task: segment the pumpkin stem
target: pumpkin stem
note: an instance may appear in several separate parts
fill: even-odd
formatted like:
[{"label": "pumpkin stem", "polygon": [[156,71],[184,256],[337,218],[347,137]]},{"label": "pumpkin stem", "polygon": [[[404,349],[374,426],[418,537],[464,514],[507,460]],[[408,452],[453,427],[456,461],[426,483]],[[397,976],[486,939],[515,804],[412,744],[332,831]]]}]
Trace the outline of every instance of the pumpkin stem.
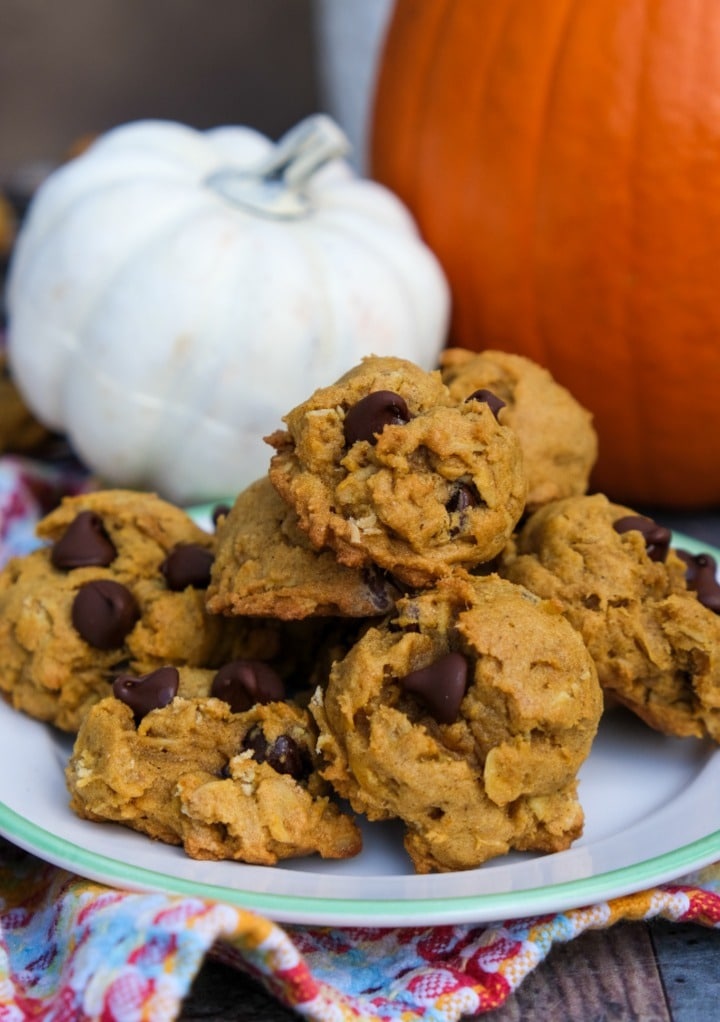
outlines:
[{"label": "pumpkin stem", "polygon": [[311,204],[304,190],[311,178],[328,162],[346,155],[350,150],[350,142],[337,124],[329,116],[318,114],[305,119],[285,134],[262,161],[249,169],[227,168],[218,170],[205,179],[205,184],[234,204],[262,215],[281,218],[291,218],[305,215],[311,210]]}]

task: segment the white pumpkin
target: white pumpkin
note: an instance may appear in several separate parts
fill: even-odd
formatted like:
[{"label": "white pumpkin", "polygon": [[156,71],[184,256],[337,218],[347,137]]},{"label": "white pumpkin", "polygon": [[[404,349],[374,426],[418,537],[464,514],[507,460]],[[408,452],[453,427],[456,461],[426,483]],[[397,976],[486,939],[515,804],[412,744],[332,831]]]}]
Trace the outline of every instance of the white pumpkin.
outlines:
[{"label": "white pumpkin", "polygon": [[12,374],[27,403],[42,422],[67,436],[82,459],[106,484],[152,489],[183,504],[230,496],[267,471],[269,452],[261,437],[279,426],[285,412],[369,354],[394,354],[429,368],[434,366],[445,340],[449,309],[449,289],[438,262],[420,238],[411,216],[393,193],[356,176],[342,156],[347,151],[345,136],[329,118],[319,115],[302,122],[276,144],[248,127],[226,126],[203,132],[169,121],[139,121],[110,130],[80,156],[51,174],[34,198],[13,252],[7,291],[9,360]]}]

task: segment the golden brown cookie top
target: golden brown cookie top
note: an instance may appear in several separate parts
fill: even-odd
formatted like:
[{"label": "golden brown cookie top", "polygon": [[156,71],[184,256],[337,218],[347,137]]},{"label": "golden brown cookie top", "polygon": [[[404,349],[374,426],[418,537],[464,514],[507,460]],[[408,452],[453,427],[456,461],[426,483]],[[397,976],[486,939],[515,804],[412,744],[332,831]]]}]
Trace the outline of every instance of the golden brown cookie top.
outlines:
[{"label": "golden brown cookie top", "polygon": [[362,843],[356,823],[329,799],[329,788],[317,772],[316,733],[312,720],[303,709],[286,702],[266,703],[236,714],[219,698],[175,698],[168,704],[150,710],[138,720],[129,706],[115,698],[104,699],[90,710],[79,731],[65,774],[73,811],[88,819],[117,821],[170,844],[182,844],[187,854],[200,859],[231,859],[271,866],[281,859],[317,853],[327,857],[344,858],[358,853]]},{"label": "golden brown cookie top", "polygon": [[[638,515],[633,509],[612,502],[603,493],[562,499],[545,506],[530,516],[503,554],[501,573],[515,579],[522,572],[525,585],[544,596],[558,595],[565,603],[576,603],[598,613],[626,604],[630,600],[639,603],[665,598],[672,593],[685,592],[685,565],[670,547],[671,535],[669,530],[660,528],[651,520]],[[522,568],[513,566],[516,560],[522,560]]]},{"label": "golden brown cookie top", "polygon": [[503,575],[544,597],[558,599],[567,617],[582,635],[595,662],[602,686],[654,728],[671,735],[705,737],[720,741],[720,616],[702,603],[697,593],[688,587],[688,563],[673,550],[671,531],[600,494],[566,499],[543,507],[530,517],[502,558],[499,569]]},{"label": "golden brown cookie top", "polygon": [[316,548],[332,547],[339,561],[355,568],[372,562],[412,586],[424,585],[460,566],[470,567],[491,560],[503,546],[524,509],[526,489],[520,447],[514,432],[499,423],[489,403],[479,399],[457,405],[436,372],[429,373],[402,359],[369,357],[330,387],[320,389],[285,417],[288,428],[267,439],[277,449],[268,472],[275,488],[298,515],[298,524]]},{"label": "golden brown cookie top", "polygon": [[506,403],[499,415],[500,421],[514,430],[522,448],[528,485],[527,507],[532,510],[552,500],[587,492],[589,476],[597,457],[597,438],[590,413],[544,368],[525,356],[492,350],[475,353],[458,347],[444,350],[441,356],[441,375],[453,397],[461,402],[480,389],[488,389]]},{"label": "golden brown cookie top", "polygon": [[470,868],[511,848],[559,849],[568,846],[583,826],[575,789],[576,772],[588,754],[599,722],[602,700],[595,669],[582,641],[557,606],[493,575],[478,580],[456,574],[417,596],[400,599],[394,619],[370,629],[334,667],[325,693],[318,691],[311,705],[321,730],[319,747],[327,763],[325,774],[354,807],[374,818],[401,817],[408,829],[407,846],[417,870]]},{"label": "golden brown cookie top", "polygon": [[[213,536],[199,527],[184,510],[153,494],[123,489],[105,489],[66,498],[37,525],[37,535],[55,545],[64,536],[68,547],[73,540],[69,532],[74,533],[75,559],[82,558],[84,566],[102,563],[97,552],[103,533],[116,552],[111,561],[118,575],[128,574],[134,577],[147,572],[157,572],[170,554],[180,547],[196,546],[208,551],[207,557],[198,554],[196,570],[202,570],[201,561],[206,561],[206,574],[208,578],[214,542]],[[189,565],[191,554],[186,552],[186,570],[191,570]],[[182,571],[182,557],[176,557],[180,564]]]},{"label": "golden brown cookie top", "polygon": [[331,550],[315,550],[298,525],[296,512],[283,501],[266,476],[239,494],[227,516],[220,522],[216,535],[216,552],[208,595],[208,607],[212,612],[233,615],[270,616],[288,620],[312,616],[373,617],[389,612],[400,591],[383,572],[371,565],[356,569],[340,564]]},{"label": "golden brown cookie top", "polygon": [[161,666],[217,667],[240,656],[262,659],[277,655],[280,647],[279,622],[227,620],[208,613],[205,606],[214,538],[197,527],[185,512],[152,495],[120,490],[107,490],[68,498],[39,524],[38,533],[48,543],[30,554],[10,561],[0,574],[0,688],[17,708],[68,731],[76,731],[88,707],[105,695],[118,673],[142,674]]}]

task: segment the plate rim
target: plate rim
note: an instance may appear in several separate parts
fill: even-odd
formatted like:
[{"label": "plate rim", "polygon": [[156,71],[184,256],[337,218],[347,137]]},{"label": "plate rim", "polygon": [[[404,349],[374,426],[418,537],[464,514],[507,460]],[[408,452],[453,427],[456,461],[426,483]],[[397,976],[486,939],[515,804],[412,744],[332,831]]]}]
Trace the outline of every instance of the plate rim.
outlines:
[{"label": "plate rim", "polygon": [[319,898],[225,887],[165,874],[90,851],[39,826],[0,801],[0,834],[45,861],[93,881],[111,884],[121,881],[126,888],[134,891],[161,892],[174,896],[199,898],[226,903],[290,924],[356,925],[381,924],[388,926],[496,921],[518,917],[517,903],[520,898],[528,908],[519,914],[524,917],[577,908],[640,891],[646,887],[669,882],[712,863],[720,856],[720,829],[685,845],[626,866],[561,883],[488,894],[405,899]]}]

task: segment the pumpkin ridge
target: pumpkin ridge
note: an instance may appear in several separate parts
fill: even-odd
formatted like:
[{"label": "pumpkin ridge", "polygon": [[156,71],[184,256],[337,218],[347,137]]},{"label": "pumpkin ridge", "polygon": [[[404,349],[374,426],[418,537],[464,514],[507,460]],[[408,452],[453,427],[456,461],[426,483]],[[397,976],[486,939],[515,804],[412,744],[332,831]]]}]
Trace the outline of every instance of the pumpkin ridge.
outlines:
[{"label": "pumpkin ridge", "polygon": [[[418,125],[422,126],[433,97],[443,86],[443,69],[436,61],[431,60],[429,68],[420,78],[421,87],[417,89],[419,99],[417,109]],[[410,208],[418,208],[422,204],[414,198],[422,195],[424,175],[423,140],[426,136],[421,127],[412,133],[415,143],[409,165],[415,168],[410,184]],[[445,4],[440,3],[441,15],[436,31],[437,45],[441,46],[444,41],[452,31],[454,8],[463,0],[450,0]],[[421,233],[424,228],[420,225]]]},{"label": "pumpkin ridge", "polygon": [[136,240],[136,245],[129,251],[125,251],[123,260],[117,263],[111,275],[103,281],[102,289],[96,293],[96,301],[88,305],[84,319],[78,326],[82,329],[86,328],[100,305],[104,295],[104,289],[111,287],[120,279],[127,270],[128,266],[136,263],[140,254],[148,251],[150,247],[157,245],[161,249],[168,239],[179,232],[179,228],[183,228],[200,213],[206,212],[204,198],[195,209],[183,211],[182,220],[173,219],[165,225],[161,232],[157,234],[157,229],[154,225],[151,236]]},{"label": "pumpkin ridge", "polygon": [[[382,227],[378,225],[373,225],[373,230],[362,233],[356,232],[353,239],[356,247],[361,246],[372,256],[374,260],[382,265],[386,274],[391,274],[397,291],[404,295],[406,300],[403,304],[403,312],[410,315],[412,319],[410,325],[415,331],[418,326],[414,296],[404,275],[401,271],[402,267],[398,257],[393,254],[393,245],[384,245],[384,233],[393,238],[394,231],[384,232]],[[323,224],[318,224],[318,235],[324,230],[342,236],[342,230],[326,220]],[[378,350],[374,354],[393,354],[389,351]],[[384,349],[386,345],[378,345],[378,348]]]},{"label": "pumpkin ridge", "polygon": [[[297,232],[298,247],[303,251],[315,270],[312,275],[316,282],[313,295],[317,301],[322,294],[322,310],[316,318],[316,328],[311,339],[312,347],[308,355],[308,363],[315,373],[318,367],[325,371],[330,360],[328,352],[332,347],[332,339],[335,335],[337,319],[337,311],[329,282],[333,279],[331,272],[333,260],[320,244],[315,236],[309,236],[304,232]],[[320,386],[320,380],[315,377],[315,384]]]},{"label": "pumpkin ridge", "polygon": [[[592,413],[599,438],[599,457],[590,483],[623,504],[691,508],[720,504],[720,404],[717,398],[717,353],[720,330],[720,196],[715,169],[720,158],[720,4],[695,0],[586,0],[572,8],[560,0],[449,2],[395,0],[384,51],[393,68],[380,65],[371,140],[373,174],[408,202],[424,236],[446,271],[453,297],[451,343],[480,351],[490,345],[536,359]],[[514,26],[497,45],[492,69],[487,62],[488,35],[497,33],[499,18],[514,12]],[[421,90],[426,106],[417,117],[416,74],[432,79],[437,95]],[[563,41],[548,30],[563,12],[574,18]],[[548,93],[542,121],[537,102]],[[413,120],[404,116],[412,103]]]},{"label": "pumpkin ridge", "polygon": [[[622,437],[624,451],[630,454],[637,480],[639,470],[646,477],[639,480],[641,486],[647,486],[648,461],[644,456],[642,439],[648,427],[642,397],[642,370],[639,357],[642,349],[642,336],[638,337],[633,325],[636,320],[633,307],[637,301],[637,293],[629,287],[625,290],[625,311],[623,332],[630,340],[628,347],[629,369],[627,383],[626,407],[633,410],[626,418]],[[638,226],[641,221],[642,200],[638,169],[641,164],[640,154],[642,146],[641,133],[636,130],[632,136],[632,143],[629,155],[628,187],[629,205],[628,228],[631,277],[638,276],[637,265],[640,257],[641,243]],[[649,36],[647,10],[643,9],[642,44],[639,55],[633,119],[636,124],[647,88],[647,57]]]},{"label": "pumpkin ridge", "polygon": [[[388,164],[385,182],[393,191],[397,190],[393,180],[401,176],[407,205],[412,209],[417,205],[414,201],[420,171],[418,143],[422,136],[425,110],[433,89],[431,81],[439,41],[452,25],[452,0],[423,0],[423,9],[421,18],[412,4],[395,10],[392,17],[399,22],[400,31],[386,32],[379,64],[379,73],[376,80],[373,107],[378,103],[378,96],[389,90],[394,95],[402,95],[404,108],[397,123],[379,121],[380,131],[372,147],[388,155]],[[406,48],[413,52],[413,79],[407,80],[407,67],[402,57]],[[415,172],[412,178],[405,180],[407,166],[414,168]],[[385,137],[382,133],[383,122],[390,129]],[[425,49],[421,53],[418,49],[418,45],[425,43]],[[433,18],[429,32],[426,19]],[[441,70],[437,77],[442,79]],[[373,114],[374,123],[377,115]]]},{"label": "pumpkin ridge", "polygon": [[[481,109],[487,109],[490,101],[490,82],[496,58],[517,10],[517,0],[515,0],[514,6],[512,2],[496,25],[495,36],[491,43],[487,60],[488,73],[481,83],[479,101]],[[470,210],[477,211],[478,207],[474,198],[477,187],[477,179],[472,167],[468,164],[468,175],[465,184],[464,202]],[[473,286],[469,276],[468,293],[470,297],[469,305],[472,313],[470,318],[482,324],[485,317],[479,293]],[[462,307],[458,307],[453,313],[453,325],[457,327],[453,332],[462,337],[467,331],[454,322],[462,315]],[[480,141],[485,130],[485,117],[481,116],[477,122],[477,134]],[[471,230],[483,231],[482,218],[478,215],[476,224],[471,224]],[[461,262],[467,267],[467,272],[471,274],[472,268],[464,258]],[[484,338],[491,345],[494,340],[491,335]]]},{"label": "pumpkin ridge", "polygon": [[529,301],[531,310],[530,318],[533,324],[532,336],[528,336],[528,350],[535,352],[529,356],[543,366],[552,361],[553,336],[545,331],[542,318],[539,314],[540,303],[539,296],[543,288],[541,280],[542,270],[538,263],[538,239],[536,223],[541,202],[543,153],[547,137],[547,130],[557,93],[561,65],[568,50],[571,35],[580,13],[580,0],[568,0],[559,28],[557,40],[549,65],[548,84],[541,107],[539,129],[536,136],[536,156],[529,164],[535,168],[534,180],[531,184],[532,194],[527,224],[532,223],[529,235],[526,228],[524,241],[528,254],[528,263],[533,269],[528,281],[530,294]]},{"label": "pumpkin ridge", "polygon": [[[11,273],[17,273],[21,263],[35,258],[38,250],[37,244],[42,245],[44,240],[55,232],[62,229],[66,221],[77,213],[77,208],[79,204],[94,200],[112,189],[121,189],[136,183],[131,179],[118,178],[109,182],[104,180],[93,187],[87,188],[64,204],[56,216],[45,223],[43,235],[35,239],[37,243],[35,247],[25,244],[26,235],[21,236],[19,247],[19,258],[14,255],[10,267]],[[157,182],[150,179],[146,183],[151,186],[156,184],[165,191],[169,185],[176,185],[180,191],[191,194],[191,190],[186,182],[176,179],[169,181],[162,180]],[[168,211],[167,216],[171,217],[175,212]],[[60,174],[69,168],[61,167]]]},{"label": "pumpkin ridge", "polygon": [[[636,426],[634,448],[622,451],[621,458],[630,458],[634,474],[634,486],[642,492],[663,493],[669,479],[666,459],[683,460],[685,456],[684,415],[675,413],[676,393],[681,386],[682,370],[680,364],[661,381],[669,399],[662,403],[643,400],[644,391],[657,374],[657,351],[665,348],[663,310],[666,305],[665,292],[672,293],[689,273],[684,264],[695,255],[697,236],[683,237],[685,251],[677,259],[674,244],[678,219],[682,219],[687,196],[675,193],[677,186],[665,179],[666,172],[656,155],[662,147],[658,126],[673,109],[682,107],[684,98],[689,93],[688,74],[697,74],[695,60],[687,59],[684,63],[685,74],[676,76],[670,91],[664,79],[658,82],[658,65],[662,64],[662,42],[668,52],[676,49],[677,12],[652,5],[645,10],[646,21],[641,54],[641,79],[637,109],[646,111],[644,118],[635,117],[640,129],[636,134],[636,166],[629,171],[629,180],[635,183],[635,222],[646,227],[631,251],[635,254],[634,277],[640,281],[648,278],[646,285],[635,288],[629,298],[635,306],[634,321],[627,331],[627,349],[635,370],[633,376],[633,406],[637,411],[631,422]],[[675,328],[680,332],[672,343],[696,344],[692,324],[688,324],[687,296],[676,301],[672,312],[677,317]],[[690,174],[697,169],[697,161],[688,164],[681,144],[678,158],[683,175],[688,175],[687,187],[694,187]],[[702,216],[696,221],[699,210],[694,209],[693,233],[706,222]],[[673,216],[666,218],[659,210],[660,201],[670,209],[675,207]],[[662,446],[656,442],[646,449],[647,436],[663,436]],[[687,24],[689,12],[686,5],[682,12],[682,23]],[[698,21],[697,41],[702,42],[702,23]],[[658,195],[659,186],[655,174],[663,181],[663,196]],[[627,442],[625,433],[613,443]],[[648,327],[648,321],[658,323],[654,329]],[[698,12],[697,2],[691,9]]]}]

